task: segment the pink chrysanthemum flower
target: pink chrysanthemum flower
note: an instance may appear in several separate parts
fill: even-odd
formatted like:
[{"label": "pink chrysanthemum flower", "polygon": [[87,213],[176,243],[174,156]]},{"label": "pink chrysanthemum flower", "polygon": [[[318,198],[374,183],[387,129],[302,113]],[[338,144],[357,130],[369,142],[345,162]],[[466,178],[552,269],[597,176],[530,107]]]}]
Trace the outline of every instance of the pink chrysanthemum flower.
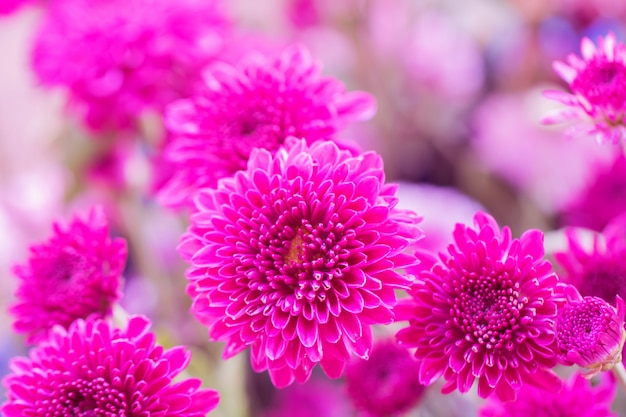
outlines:
[{"label": "pink chrysanthemum flower", "polygon": [[356,408],[364,413],[363,416],[376,417],[388,417],[400,415],[413,407],[421,397],[425,387],[419,381],[419,363],[414,359],[409,351],[392,341],[386,340],[376,343],[368,360],[356,359],[348,365],[345,376],[348,394]]},{"label": "pink chrysanthemum flower", "polygon": [[396,186],[384,184],[383,162],[380,156],[372,152],[355,157],[331,141],[319,141],[309,147],[302,139],[289,150],[281,149],[274,157],[269,150],[257,149],[252,152],[247,170],[238,172],[234,177],[221,180],[217,189],[203,189],[196,197],[196,213],[192,215],[190,229],[182,238],[180,252],[191,265],[186,275],[190,281],[189,292],[194,301],[192,311],[209,329],[211,340],[226,341],[225,359],[251,346],[251,362],[255,371],[269,370],[273,383],[278,387],[306,381],[317,362],[330,378],[341,376],[352,352],[361,357],[368,357],[372,343],[371,324],[390,324],[394,317],[391,308],[396,303],[395,289],[408,287],[410,279],[395,270],[413,265],[417,259],[402,252],[422,234],[416,226],[418,219],[414,213],[397,210]]},{"label": "pink chrysanthemum flower", "polygon": [[414,271],[419,275],[409,292],[412,298],[402,301],[397,308],[397,319],[409,319],[409,326],[398,333],[398,341],[409,347],[417,347],[415,355],[420,361],[420,381],[428,385],[441,376],[446,380],[441,392],[450,393],[456,389],[465,394],[478,379],[478,395],[484,399],[494,393],[503,400],[514,400],[522,382],[548,388],[558,388],[560,381],[549,369],[556,365],[558,352],[555,337],[554,326],[558,307],[566,301],[558,289],[558,278],[551,270],[550,262],[544,260],[543,235],[539,230],[526,231],[519,239],[511,239],[510,229],[506,226],[501,232],[494,218],[479,211],[474,218],[474,228],[458,223],[453,234],[455,240],[448,248],[448,254],[441,253],[439,262],[426,254],[417,253],[422,262]]},{"label": "pink chrysanthemum flower", "polygon": [[91,129],[135,129],[138,117],[146,110],[161,111],[164,106],[175,99],[191,94],[200,78],[203,67],[213,59],[222,47],[225,27],[225,20],[214,0],[65,0],[50,2],[48,12],[36,39],[33,54],[33,67],[41,82],[48,86],[63,86],[68,90],[70,102]]},{"label": "pink chrysanthemum flower", "polygon": [[589,228],[600,232],[611,220],[621,214],[626,212],[626,157],[620,148],[619,153],[614,159],[612,163],[606,164],[598,164],[595,168],[591,180],[585,189],[571,202],[565,207],[562,214],[561,223],[566,226],[575,226]]},{"label": "pink chrysanthemum flower", "polygon": [[580,374],[575,374],[570,380],[563,385],[563,389],[559,391],[545,391],[526,384],[521,390],[516,402],[502,402],[492,398],[479,412],[479,417],[561,417],[565,416],[576,417],[618,417],[618,414],[611,412],[611,405],[616,395],[616,382],[611,374],[602,374],[601,383],[593,385]]},{"label": "pink chrysanthemum flower", "polygon": [[611,33],[605,37],[600,37],[597,46],[588,38],[583,38],[581,45],[582,58],[572,54],[567,57],[567,64],[559,61],[554,62],[554,69],[563,80],[568,83],[572,93],[566,93],[558,91],[546,91],[546,97],[564,103],[567,107],[544,119],[545,123],[557,123],[565,121],[571,121],[578,122],[570,130],[569,134],[594,135],[601,142],[617,143],[626,137],[626,48],[623,44],[616,41],[615,35]]},{"label": "pink chrysanthemum flower", "polygon": [[166,350],[155,344],[155,335],[149,331],[150,322],[144,316],[131,317],[126,330],[114,329],[106,321],[98,319],[78,320],[71,325],[67,331],[59,326],[54,328],[49,339],[31,351],[28,358],[14,358],[10,364],[11,373],[2,381],[6,387],[8,400],[0,407],[5,417],[41,416],[52,417],[83,416],[120,417],[205,417],[208,412],[216,407],[218,400],[218,392],[200,388],[200,379],[187,379],[174,383],[173,379],[182,372],[189,362],[191,354],[183,347],[176,347]]},{"label": "pink chrysanthemum flower", "polygon": [[623,300],[617,295],[615,308],[599,297],[582,297],[573,286],[568,286],[565,291],[569,302],[559,310],[556,322],[556,331],[557,343],[561,352],[561,361],[567,365],[577,365],[587,369],[585,376],[591,378],[600,372],[612,369],[622,358],[622,352],[626,338],[626,331],[624,327],[624,316],[626,312],[626,306]]},{"label": "pink chrysanthemum flower", "polygon": [[69,326],[74,320],[94,314],[100,317],[110,315],[113,304],[121,297],[120,288],[121,276],[126,262],[127,254],[126,242],[121,238],[111,239],[106,219],[102,210],[93,208],[85,219],[74,217],[66,229],[56,222],[53,226],[53,235],[48,241],[30,247],[31,256],[26,264],[16,266],[13,271],[21,281],[16,293],[17,303],[11,307],[10,311],[15,317],[14,330],[28,334],[28,342],[37,342],[46,337],[48,332],[54,325]]},{"label": "pink chrysanthemum flower", "polygon": [[592,296],[601,298],[615,306],[615,296],[626,298],[626,214],[616,218],[606,226],[603,232],[594,234],[590,246],[585,240],[585,235],[573,228],[567,229],[565,233],[568,240],[568,250],[554,253],[554,258],[563,270],[560,274],[563,280],[576,287],[582,296]]},{"label": "pink chrysanthemum flower", "polygon": [[159,200],[166,206],[177,208],[189,205],[196,189],[215,186],[219,178],[230,176],[246,167],[251,150],[256,147],[275,152],[289,136],[305,138],[309,144],[317,140],[329,138],[349,121],[372,117],[376,104],[369,94],[362,92],[346,92],[345,88],[337,79],[320,76],[321,67],[304,48],[294,46],[286,49],[276,57],[250,56],[235,67],[224,64],[214,66],[206,75],[206,88],[201,95],[174,103],[169,107],[166,120],[172,139],[165,151],[165,157],[175,164],[175,174],[160,192]]}]

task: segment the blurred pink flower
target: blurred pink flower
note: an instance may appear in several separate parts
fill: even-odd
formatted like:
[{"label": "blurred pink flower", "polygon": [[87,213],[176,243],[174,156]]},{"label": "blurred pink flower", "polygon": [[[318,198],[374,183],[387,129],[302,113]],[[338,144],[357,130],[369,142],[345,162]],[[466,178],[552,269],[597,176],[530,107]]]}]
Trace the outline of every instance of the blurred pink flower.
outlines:
[{"label": "blurred pink flower", "polygon": [[562,208],[560,222],[563,226],[574,226],[588,228],[593,230],[600,231],[613,219],[626,211],[626,157],[621,149],[617,148],[613,160],[595,164],[588,176],[586,186],[577,193],[575,198]]},{"label": "blurred pink flower", "polygon": [[214,66],[206,73],[206,88],[200,95],[173,103],[168,109],[166,121],[172,136],[164,155],[174,166],[174,175],[160,192],[159,199],[164,205],[174,208],[188,206],[197,190],[204,187],[214,187],[219,178],[231,176],[238,170],[245,169],[252,148],[262,148],[275,152],[289,136],[304,138],[309,143],[331,137],[348,122],[371,117],[376,109],[373,97],[364,92],[346,92],[345,88],[337,79],[320,76],[321,67],[303,47],[289,47],[277,56],[269,58],[259,55],[250,56],[235,67],[224,64]]},{"label": "blurred pink flower", "polygon": [[626,128],[623,121],[626,116],[626,91],[623,87],[626,83],[626,46],[617,40],[612,33],[598,39],[597,47],[589,38],[583,38],[581,42],[582,59],[572,53],[568,56],[566,64],[557,60],[554,64],[554,70],[570,87],[572,93],[550,90],[545,92],[546,97],[560,102],[566,106],[544,119],[544,123],[574,122],[574,126],[567,130],[568,135],[577,136],[594,135],[599,142],[619,143],[626,138]]},{"label": "blurred pink flower", "polygon": [[551,213],[565,206],[576,197],[587,181],[591,171],[590,167],[599,161],[605,161],[612,157],[613,151],[610,147],[600,147],[590,141],[574,139],[566,140],[559,132],[540,124],[540,116],[546,103],[540,96],[538,91],[532,90],[523,95],[499,94],[490,95],[474,112],[473,123],[475,132],[472,141],[472,146],[478,157],[478,161],[516,187],[533,200],[544,212]]},{"label": "blurred pink flower", "polygon": [[15,266],[14,271],[21,282],[16,292],[17,302],[9,310],[15,316],[14,329],[19,332],[28,334],[28,342],[38,342],[45,338],[52,327],[57,324],[67,328],[77,318],[85,318],[93,314],[99,317],[104,317],[111,314],[112,306],[121,296],[120,290],[121,276],[126,263],[127,251],[126,242],[122,239],[110,239],[108,225],[103,212],[94,208],[85,218],[74,217],[66,229],[56,222],[53,226],[53,236],[45,242],[30,247],[31,254],[26,264]]},{"label": "blurred pink flower", "polygon": [[409,320],[408,326],[397,333],[398,341],[407,347],[416,347],[415,356],[420,362],[420,382],[430,384],[442,376],[445,381],[441,392],[448,393],[458,389],[462,393],[468,392],[477,379],[479,397],[486,398],[493,394],[505,401],[513,401],[524,382],[548,389],[559,389],[559,380],[550,369],[556,365],[558,352],[554,326],[558,308],[564,304],[565,298],[557,292],[558,278],[551,270],[551,264],[544,259],[543,234],[540,230],[529,230],[518,239],[512,239],[510,229],[505,226],[501,231],[494,218],[482,212],[475,214],[473,227],[458,223],[452,236],[454,240],[448,249],[449,254],[440,253],[440,261],[430,255],[417,252],[421,263],[408,271],[418,274],[409,292],[410,298],[401,300],[396,308],[397,320]]},{"label": "blurred pink flower", "polygon": [[575,374],[563,385],[563,389],[559,391],[546,391],[527,384],[522,387],[517,402],[502,402],[496,399],[491,399],[480,411],[479,417],[560,417],[565,416],[588,417],[618,417],[618,414],[611,411],[611,406],[615,397],[617,385],[613,376],[607,373],[602,376],[599,384],[593,384],[579,374]]},{"label": "blurred pink flower", "polygon": [[28,357],[16,357],[10,362],[11,373],[2,381],[7,389],[7,401],[3,403],[1,409],[5,417],[41,416],[108,416],[203,417],[218,405],[218,395],[216,391],[200,388],[201,380],[193,378],[174,381],[186,368],[190,359],[190,353],[181,345],[166,350],[155,344],[155,335],[149,331],[150,323],[145,317],[135,316],[130,318],[126,330],[114,329],[107,321],[97,319],[77,320],[66,330],[58,326],[54,328],[49,339],[31,351]]},{"label": "blurred pink flower", "polygon": [[370,357],[366,360],[358,358],[353,359],[347,368],[345,376],[347,393],[356,408],[362,412],[364,416],[375,417],[389,417],[402,415],[416,405],[422,396],[425,387],[419,382],[419,363],[414,359],[409,351],[392,340],[382,340],[375,343]]},{"label": "blurred pink flower", "polygon": [[408,32],[408,36],[395,40],[402,44],[401,55],[406,61],[407,70],[411,81],[418,83],[420,87],[451,99],[458,99],[474,95],[481,90],[484,80],[483,60],[480,49],[471,36],[444,14],[430,13],[421,13]]},{"label": "blurred pink flower", "polygon": [[93,129],[134,129],[138,117],[146,110],[160,110],[171,101],[191,93],[199,79],[203,67],[217,55],[222,47],[227,25],[216,0],[64,0],[51,2],[36,39],[33,54],[33,68],[44,85],[66,87],[70,101],[87,126]]},{"label": "blurred pink flower", "polygon": [[301,139],[289,150],[281,149],[274,155],[266,149],[253,149],[247,170],[237,172],[234,177],[220,180],[217,189],[203,189],[196,197],[196,212],[191,217],[191,224],[178,249],[190,266],[186,275],[190,282],[188,290],[194,301],[191,312],[208,327],[211,340],[226,341],[225,358],[232,357],[250,346],[253,369],[258,372],[268,370],[275,387],[285,387],[295,380],[301,383],[307,380],[318,361],[329,378],[340,377],[352,353],[367,359],[372,347],[372,324],[389,324],[395,319],[391,309],[396,301],[395,289],[408,287],[411,278],[396,271],[413,265],[416,257],[402,253],[421,236],[414,213],[396,209],[395,186],[384,184],[383,159],[372,151],[355,157],[331,141],[319,141],[309,146]]}]

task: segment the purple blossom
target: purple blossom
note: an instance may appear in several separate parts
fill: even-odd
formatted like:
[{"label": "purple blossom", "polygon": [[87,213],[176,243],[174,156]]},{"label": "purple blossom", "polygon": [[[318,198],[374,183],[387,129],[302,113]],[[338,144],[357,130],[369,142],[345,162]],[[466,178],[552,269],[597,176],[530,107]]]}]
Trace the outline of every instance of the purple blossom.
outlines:
[{"label": "purple blossom", "polygon": [[101,209],[92,209],[85,218],[74,217],[66,229],[59,223],[53,224],[53,236],[45,242],[30,247],[31,254],[26,264],[15,266],[14,272],[21,281],[16,292],[17,301],[9,310],[15,317],[14,329],[18,332],[27,333],[29,342],[41,341],[54,325],[69,326],[74,320],[92,315],[103,317],[111,314],[112,306],[121,296],[120,289],[121,276],[126,262],[127,254],[126,242],[121,238],[110,239],[107,221]]},{"label": "purple blossom", "polygon": [[409,325],[397,334],[398,340],[406,346],[416,348],[415,356],[420,362],[420,381],[428,385],[443,375],[445,382],[441,392],[449,393],[457,389],[465,394],[478,379],[478,395],[484,399],[493,394],[504,400],[514,400],[523,382],[550,389],[559,389],[560,382],[550,369],[556,365],[558,352],[554,327],[558,308],[566,301],[557,289],[559,279],[551,270],[550,262],[544,260],[543,235],[539,230],[526,231],[519,239],[512,239],[508,226],[500,230],[494,218],[482,212],[475,214],[473,227],[457,224],[447,254],[441,253],[439,261],[428,254],[418,252],[421,263],[411,270],[419,275],[409,291],[410,297],[396,307],[398,318],[409,320]]},{"label": "purple blossom", "polygon": [[416,226],[418,220],[415,213],[397,210],[396,185],[385,185],[382,158],[371,151],[355,157],[331,141],[319,141],[309,147],[303,139],[288,150],[281,149],[274,155],[264,148],[252,151],[247,170],[237,172],[234,177],[221,180],[216,189],[204,189],[198,193],[190,227],[178,249],[191,266],[188,270],[189,292],[193,299],[192,311],[201,322],[208,326],[211,340],[227,342],[224,357],[229,358],[250,346],[252,365],[255,371],[269,370],[273,383],[278,387],[306,381],[317,362],[330,378],[337,378],[341,375],[352,353],[365,358],[369,356],[372,343],[371,324],[390,324],[394,318],[392,307],[396,302],[395,289],[408,287],[411,279],[395,270],[414,265],[416,258],[403,252],[422,235]]},{"label": "purple blossom", "polygon": [[164,205],[178,209],[190,204],[194,194],[199,188],[216,186],[218,178],[232,176],[236,171],[245,169],[252,149],[258,147],[274,152],[283,145],[289,136],[304,138],[310,144],[317,140],[329,138],[349,121],[367,119],[373,115],[376,103],[369,94],[362,92],[348,92],[338,80],[320,75],[321,67],[303,47],[292,46],[276,56],[268,58],[260,55],[249,56],[236,67],[225,64],[214,65],[205,76],[206,86],[201,94],[172,104],[167,113],[166,122],[172,137],[165,151],[165,158],[172,163],[175,173],[161,191],[159,197]]}]

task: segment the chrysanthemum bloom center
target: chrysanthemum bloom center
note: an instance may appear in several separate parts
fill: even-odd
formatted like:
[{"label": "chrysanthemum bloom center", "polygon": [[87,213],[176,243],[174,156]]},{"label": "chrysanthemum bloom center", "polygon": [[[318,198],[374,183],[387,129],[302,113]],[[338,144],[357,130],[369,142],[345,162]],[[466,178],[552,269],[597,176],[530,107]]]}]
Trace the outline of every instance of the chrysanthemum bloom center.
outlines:
[{"label": "chrysanthemum bloom center", "polygon": [[69,416],[84,417],[105,417],[132,416],[128,413],[125,395],[113,387],[102,378],[96,378],[92,380],[81,379],[70,381],[59,386],[56,392],[51,395],[48,399],[40,400],[37,406],[38,411],[37,415],[43,417],[65,417]]},{"label": "chrysanthemum bloom center", "polygon": [[47,277],[52,282],[58,285],[63,282],[71,281],[77,274],[80,271],[84,268],[86,263],[84,257],[72,250],[64,249],[56,258],[43,260],[45,261],[40,264],[38,272]]},{"label": "chrysanthemum bloom center", "polygon": [[608,259],[599,259],[595,262],[591,262],[586,266],[578,289],[583,296],[593,296],[601,298],[611,304],[615,305],[615,296],[618,295],[624,299],[626,296],[626,271],[621,266],[619,262],[612,261]]},{"label": "chrysanthemum bloom center", "polygon": [[[316,301],[324,302],[326,298],[326,291],[332,288],[331,280],[335,277],[341,277],[343,269],[347,268],[347,259],[349,252],[345,249],[347,241],[342,224],[331,221],[324,224],[320,223],[315,224],[308,220],[294,216],[295,212],[287,209],[279,218],[275,225],[264,236],[260,236],[258,244],[262,249],[257,259],[259,269],[265,271],[270,285],[276,289],[282,288],[292,293],[299,300]],[[294,203],[288,205],[294,208]],[[284,242],[290,242],[285,247]]]},{"label": "chrysanthemum bloom center", "polygon": [[626,103],[626,67],[622,62],[610,61],[604,58],[595,58],[589,62],[585,68],[577,74],[571,85],[572,91],[584,97],[592,106],[607,106],[617,110],[622,109]]},{"label": "chrysanthemum bloom center", "polygon": [[489,275],[479,276],[475,273],[470,272],[460,280],[457,292],[457,296],[452,302],[453,316],[454,320],[463,330],[467,334],[473,336],[474,341],[488,349],[498,349],[512,346],[512,333],[519,327],[518,320],[524,303],[520,301],[519,282],[512,282],[507,271],[492,271]]}]

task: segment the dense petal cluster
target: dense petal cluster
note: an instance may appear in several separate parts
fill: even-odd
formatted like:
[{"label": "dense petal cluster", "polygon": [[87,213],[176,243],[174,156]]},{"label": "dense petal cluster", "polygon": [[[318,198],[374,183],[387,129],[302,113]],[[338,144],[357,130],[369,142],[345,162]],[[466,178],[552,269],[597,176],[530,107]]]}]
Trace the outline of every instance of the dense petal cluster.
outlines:
[{"label": "dense petal cluster", "polygon": [[398,333],[397,338],[404,345],[417,348],[415,354],[420,362],[420,381],[428,385],[441,376],[446,380],[442,392],[449,393],[456,389],[466,393],[477,379],[479,396],[485,398],[494,393],[503,400],[513,400],[522,383],[558,388],[559,380],[548,370],[556,365],[558,352],[554,328],[558,308],[566,301],[560,290],[557,276],[552,272],[550,263],[544,259],[543,234],[538,230],[527,231],[518,239],[512,239],[510,230],[507,226],[500,231],[495,219],[479,211],[474,218],[474,228],[458,223],[453,234],[454,242],[448,248],[448,254],[441,253],[439,261],[427,255],[418,254],[422,261],[415,272],[419,275],[409,292],[411,297],[397,306],[397,319],[409,319],[409,326]]},{"label": "dense petal cluster", "polygon": [[218,400],[218,392],[200,388],[201,381],[197,379],[187,379],[174,383],[173,379],[184,370],[190,359],[190,353],[183,347],[176,347],[166,350],[155,344],[155,335],[149,331],[150,323],[145,317],[137,316],[130,318],[126,330],[114,329],[106,321],[98,319],[78,320],[66,330],[58,326],[52,331],[49,339],[31,351],[28,358],[14,358],[10,364],[11,372],[3,381],[7,391],[8,400],[1,406],[4,417],[36,416],[41,417],[93,416],[109,417],[205,417],[208,412],[216,407]]},{"label": "dense petal cluster", "polygon": [[9,310],[15,317],[14,329],[19,332],[26,333],[30,342],[35,342],[45,338],[48,332],[54,325],[69,326],[74,320],[94,314],[100,317],[110,315],[113,305],[120,297],[120,286],[122,273],[126,263],[127,247],[125,240],[120,238],[110,239],[107,221],[102,210],[93,208],[85,218],[74,217],[66,229],[56,222],[53,226],[53,235],[49,240],[32,246],[27,264],[15,266],[14,272],[20,280],[19,286],[16,292],[17,302]]},{"label": "dense petal cluster", "polygon": [[200,81],[202,68],[214,58],[222,47],[225,28],[225,20],[215,0],[65,0],[50,2],[48,11],[36,39],[33,54],[33,67],[41,82],[48,86],[64,86],[68,91],[70,100],[88,127],[98,130],[108,128],[121,129],[134,128],[139,114],[146,110],[160,111],[167,103],[192,93],[195,83]]},{"label": "dense petal cluster", "polygon": [[572,93],[566,93],[558,91],[546,91],[546,96],[568,106],[544,120],[548,123],[556,123],[566,121],[572,121],[577,122],[573,129],[572,133],[584,135],[595,135],[598,141],[617,143],[626,138],[626,46],[616,41],[615,35],[611,33],[605,37],[600,37],[597,46],[588,38],[583,38],[581,45],[582,58],[572,54],[568,56],[566,64],[557,60],[554,64],[554,69],[563,80],[568,83]]},{"label": "dense petal cluster", "polygon": [[611,370],[622,358],[622,352],[626,338],[626,331],[624,327],[624,316],[626,312],[626,306],[623,300],[617,295],[615,308],[599,297],[582,297],[575,288],[570,286],[566,291],[569,302],[559,310],[556,322],[556,335],[562,362],[567,365],[576,365],[589,369],[584,376],[591,377],[602,371]]},{"label": "dense petal cluster", "polygon": [[396,209],[396,186],[384,184],[383,164],[380,155],[370,152],[354,157],[331,141],[316,142],[309,147],[303,139],[289,150],[281,149],[274,155],[264,148],[252,151],[247,171],[238,171],[234,177],[221,180],[217,189],[204,189],[198,193],[190,227],[178,249],[191,266],[188,270],[189,292],[193,299],[192,312],[208,327],[211,339],[226,342],[225,357],[230,357],[250,346],[252,366],[258,372],[268,369],[274,384],[279,387],[307,380],[318,361],[327,375],[335,378],[341,375],[352,353],[367,358],[372,346],[371,324],[390,324],[394,317],[392,308],[396,301],[395,289],[409,287],[410,278],[395,271],[415,264],[416,258],[403,252],[421,236],[415,214]]},{"label": "dense petal cluster", "polygon": [[516,402],[502,402],[496,399],[491,399],[479,412],[480,417],[574,417],[618,417],[618,414],[611,411],[611,405],[615,397],[617,384],[612,375],[608,374],[602,375],[601,382],[593,385],[580,374],[575,374],[569,381],[565,383],[561,391],[545,391],[529,385],[524,385]]},{"label": "dense petal cluster", "polygon": [[375,344],[371,354],[369,360],[356,359],[348,365],[345,376],[348,394],[356,408],[363,412],[365,416],[374,417],[388,417],[401,415],[415,405],[421,397],[425,387],[419,381],[419,364],[412,356],[410,352],[393,341],[384,340]]},{"label": "dense petal cluster", "polygon": [[584,234],[573,228],[567,229],[565,233],[568,240],[567,250],[555,253],[554,258],[563,269],[560,276],[570,284],[575,286],[582,296],[592,296],[601,298],[610,304],[615,305],[615,296],[626,299],[626,214],[617,217],[605,227],[602,233],[593,234],[592,245],[588,245]]},{"label": "dense petal cluster", "polygon": [[321,67],[304,48],[293,45],[274,57],[250,56],[235,67],[224,64],[216,65],[205,74],[206,87],[200,95],[174,103],[169,107],[166,121],[172,137],[164,156],[174,164],[175,174],[160,192],[160,201],[169,207],[178,208],[189,204],[197,189],[216,185],[218,179],[232,175],[238,170],[245,169],[251,150],[256,147],[275,152],[289,136],[305,138],[309,144],[320,139],[327,139],[349,121],[370,118],[376,109],[373,98],[365,92],[348,92],[338,80],[320,75]]}]

